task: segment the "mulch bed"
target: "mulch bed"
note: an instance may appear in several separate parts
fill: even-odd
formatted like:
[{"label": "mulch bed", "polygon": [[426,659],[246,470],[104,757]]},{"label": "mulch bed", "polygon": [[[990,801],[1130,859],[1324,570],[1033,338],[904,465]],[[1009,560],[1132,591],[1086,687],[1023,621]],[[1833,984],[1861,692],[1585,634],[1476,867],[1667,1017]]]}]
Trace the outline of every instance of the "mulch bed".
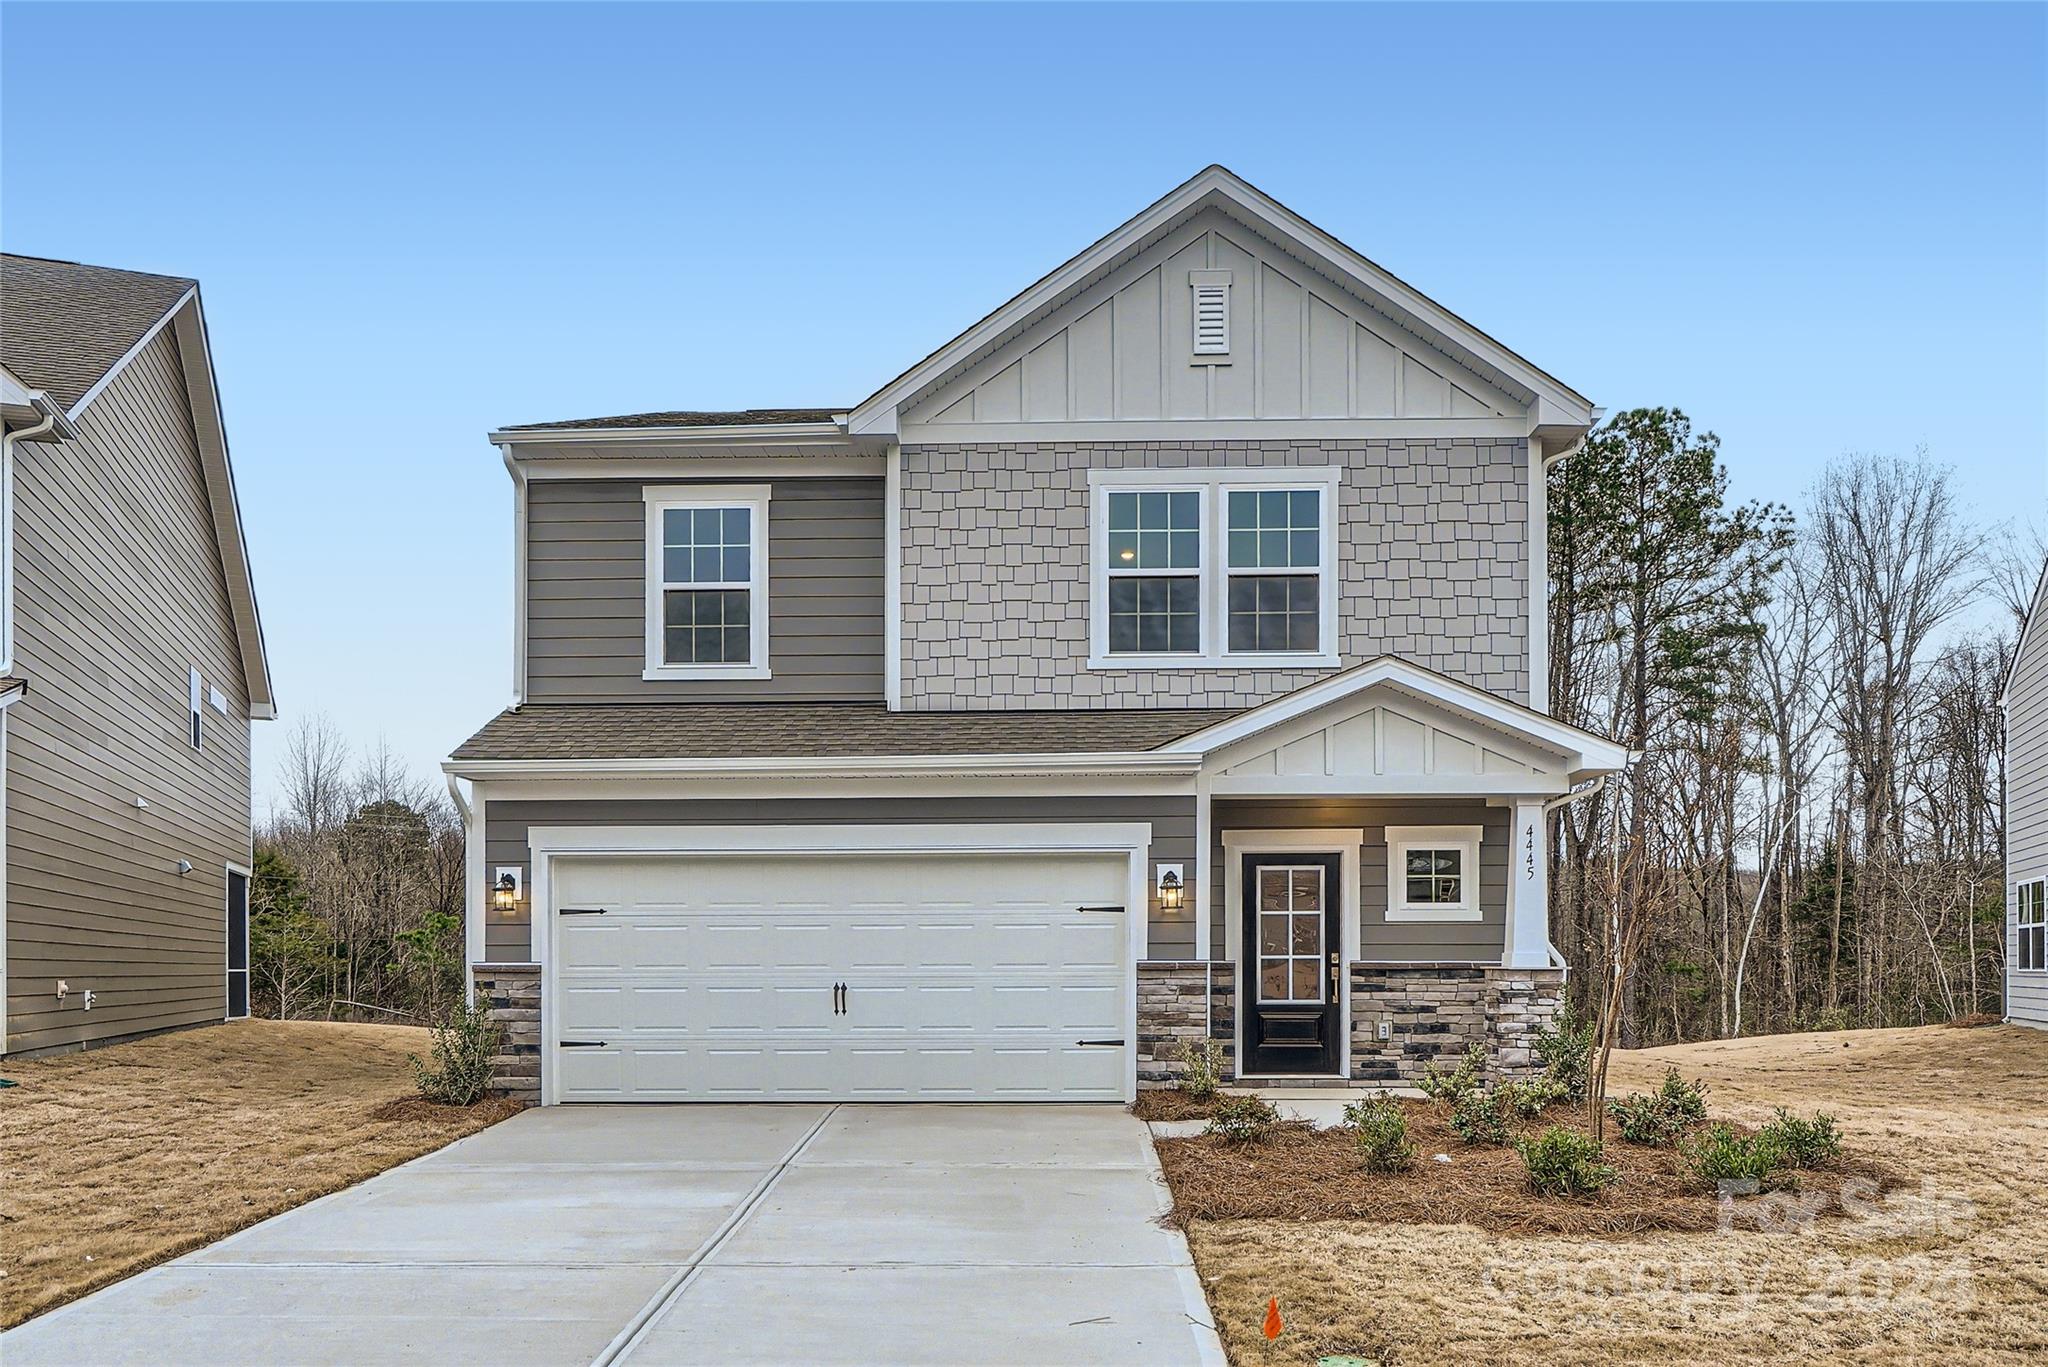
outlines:
[{"label": "mulch bed", "polygon": [[[1605,1161],[1617,1171],[1618,1181],[1591,1198],[1541,1196],[1529,1188],[1525,1166],[1513,1146],[1469,1145],[1448,1125],[1448,1110],[1429,1102],[1403,1100],[1410,1140],[1418,1147],[1417,1162],[1406,1174],[1374,1174],[1362,1168],[1351,1133],[1343,1128],[1318,1130],[1304,1122],[1284,1122],[1262,1143],[1239,1145],[1207,1135],[1154,1141],[1174,1200],[1172,1222],[1238,1219],[1304,1221],[1349,1220],[1392,1223],[1463,1224],[1501,1232],[1624,1235],[1654,1230],[1711,1231],[1719,1220],[1719,1196],[1701,1191],[1683,1171],[1675,1147],[1631,1145],[1609,1130]],[[1875,1183],[1882,1192],[1904,1185],[1902,1178],[1876,1162],[1848,1155],[1828,1169],[1786,1175],[1808,1200],[1836,1192],[1851,1177]],[[1532,1133],[1553,1124],[1584,1130],[1576,1108],[1554,1107],[1541,1121],[1518,1123],[1516,1133]],[[1840,1201],[1817,1202],[1827,1215],[1841,1215]],[[1737,1228],[1756,1228],[1756,1223],[1737,1220]]]},{"label": "mulch bed", "polygon": [[1128,1109],[1138,1118],[1147,1122],[1204,1119],[1213,1116],[1223,1096],[1215,1095],[1199,1100],[1176,1088],[1140,1089],[1135,1102]]},{"label": "mulch bed", "polygon": [[487,1118],[489,1124],[507,1118],[525,1108],[524,1102],[501,1097],[487,1098],[468,1107],[440,1104],[416,1095],[388,1101],[367,1111],[367,1119],[382,1122],[421,1123],[447,1123],[465,1117]]},{"label": "mulch bed", "polygon": [[2003,1017],[1989,1013],[1970,1013],[1955,1017],[1944,1024],[1951,1028],[1979,1028],[2003,1024]]}]

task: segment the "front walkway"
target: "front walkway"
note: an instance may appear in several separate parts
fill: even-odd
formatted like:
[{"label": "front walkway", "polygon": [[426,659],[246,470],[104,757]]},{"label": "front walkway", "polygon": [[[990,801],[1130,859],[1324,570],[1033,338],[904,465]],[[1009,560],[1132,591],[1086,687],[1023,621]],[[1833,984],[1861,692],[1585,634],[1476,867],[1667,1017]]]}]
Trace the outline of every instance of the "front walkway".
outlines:
[{"label": "front walkway", "polygon": [[564,1107],[528,1111],[492,1129],[128,1280],[0,1336],[6,1367],[90,1364],[632,1363],[1222,1363],[1222,1354],[1183,1238],[1156,1223],[1166,1203],[1144,1126],[1115,1106],[756,1105]]}]

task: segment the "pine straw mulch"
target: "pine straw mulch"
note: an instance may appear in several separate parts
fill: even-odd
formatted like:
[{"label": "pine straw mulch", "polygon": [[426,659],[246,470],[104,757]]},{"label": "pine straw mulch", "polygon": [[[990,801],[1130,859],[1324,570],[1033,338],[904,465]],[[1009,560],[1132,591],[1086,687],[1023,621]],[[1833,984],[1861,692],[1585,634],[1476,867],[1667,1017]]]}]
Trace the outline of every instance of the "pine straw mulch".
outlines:
[{"label": "pine straw mulch", "polygon": [[497,1123],[525,1109],[525,1102],[499,1097],[489,1097],[467,1106],[438,1103],[417,1095],[393,1099],[370,1109],[366,1114],[371,1121],[422,1124],[437,1126],[479,1122],[479,1128]]},{"label": "pine straw mulch", "polygon": [[[1195,1220],[1357,1221],[1470,1226],[1499,1232],[1620,1236],[1655,1230],[1704,1231],[1718,1227],[1719,1197],[1697,1187],[1683,1172],[1675,1146],[1644,1146],[1621,1141],[1609,1126],[1605,1159],[1619,1179],[1594,1197],[1543,1197],[1530,1189],[1524,1164],[1512,1145],[1469,1145],[1448,1125],[1448,1110],[1430,1102],[1402,1100],[1418,1160],[1406,1174],[1374,1174],[1362,1168],[1351,1131],[1341,1127],[1319,1130],[1303,1121],[1282,1122],[1263,1143],[1240,1145],[1216,1137],[1158,1138],[1154,1142],[1174,1201],[1169,1221],[1183,1228]],[[1848,1153],[1826,1170],[1788,1173],[1783,1181],[1828,1215],[1840,1216],[1843,1202],[1817,1198],[1836,1195],[1853,1178],[1887,1193],[1906,1184],[1900,1175],[1873,1160]],[[1574,1108],[1555,1107],[1541,1120],[1516,1124],[1515,1134],[1530,1134],[1554,1124],[1584,1132],[1584,1121]],[[1758,1222],[1737,1220],[1737,1228],[1756,1228]]]},{"label": "pine straw mulch", "polygon": [[1219,1093],[1199,1100],[1175,1087],[1139,1090],[1135,1102],[1128,1108],[1131,1114],[1145,1122],[1165,1122],[1211,1118],[1224,1097]]}]

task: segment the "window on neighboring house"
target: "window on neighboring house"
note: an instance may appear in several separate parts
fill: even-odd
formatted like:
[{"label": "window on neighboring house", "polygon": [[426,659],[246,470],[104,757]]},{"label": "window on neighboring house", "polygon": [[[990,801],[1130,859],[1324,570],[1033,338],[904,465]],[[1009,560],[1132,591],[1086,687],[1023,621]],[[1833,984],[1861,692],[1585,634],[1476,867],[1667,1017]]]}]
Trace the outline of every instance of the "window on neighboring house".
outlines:
[{"label": "window on neighboring house", "polygon": [[1389,920],[1477,920],[1480,915],[1477,898],[1478,856],[1482,828],[1475,826],[1447,826],[1439,827],[1386,827],[1389,872],[1388,913]]},{"label": "window on neighboring house", "polygon": [[202,728],[203,686],[199,669],[195,666],[189,670],[189,742],[195,750],[202,748],[203,732]]},{"label": "window on neighboring house", "polygon": [[766,531],[769,497],[767,486],[722,486],[718,487],[647,489],[648,589],[648,648],[645,677],[652,679],[769,678],[767,654]]},{"label": "window on neighboring house", "polygon": [[2048,882],[2035,880],[2017,885],[2016,894],[2015,967],[2024,971],[2048,970],[2048,899]]},{"label": "window on neighboring house", "polygon": [[1316,468],[1277,472],[1239,469],[1092,473],[1095,579],[1091,600],[1091,668],[1335,667],[1334,514],[1338,469]]},{"label": "window on neighboring house", "polygon": [[1108,619],[1110,652],[1120,654],[1192,654],[1201,651],[1201,493],[1191,490],[1112,492],[1108,497]]}]

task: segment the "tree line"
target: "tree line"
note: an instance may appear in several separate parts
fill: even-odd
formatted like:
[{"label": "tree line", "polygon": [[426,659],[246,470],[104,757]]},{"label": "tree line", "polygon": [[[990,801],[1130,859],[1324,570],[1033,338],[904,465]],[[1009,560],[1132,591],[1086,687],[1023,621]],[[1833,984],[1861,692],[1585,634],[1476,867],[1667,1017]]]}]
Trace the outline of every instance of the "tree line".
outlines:
[{"label": "tree line", "polygon": [[1621,412],[1547,473],[1551,599],[1549,681],[1553,714],[1628,745],[1636,756],[1626,770],[1554,811],[1550,825],[1553,934],[1599,1043],[1609,1048],[1802,1029],[1913,1025],[2002,1010],[2004,953],[2001,690],[2045,553],[2038,532],[1975,525],[1959,505],[1951,472],[1926,456],[1847,455],[1829,465],[1798,507],[1730,500],[1717,439],[1671,408]]}]

